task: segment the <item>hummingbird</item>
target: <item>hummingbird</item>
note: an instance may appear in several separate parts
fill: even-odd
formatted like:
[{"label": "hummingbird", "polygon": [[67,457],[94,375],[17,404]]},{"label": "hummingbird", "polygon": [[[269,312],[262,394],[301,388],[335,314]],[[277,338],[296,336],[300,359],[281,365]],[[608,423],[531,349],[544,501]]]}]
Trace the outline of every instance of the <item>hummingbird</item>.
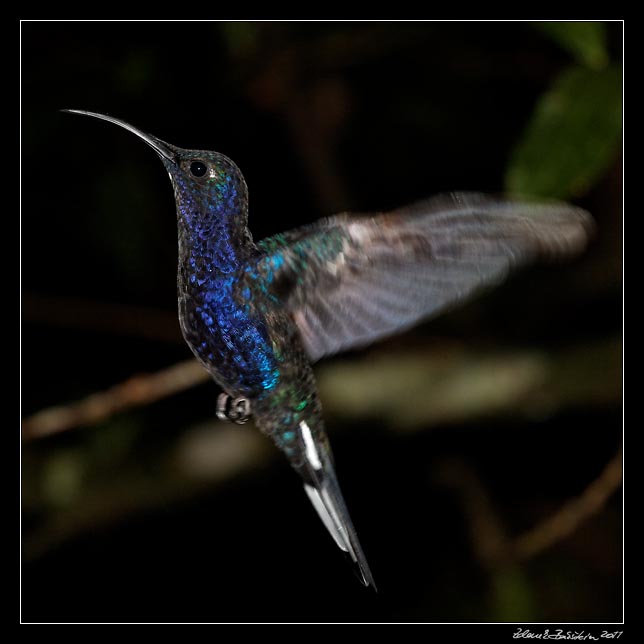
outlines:
[{"label": "hummingbird", "polygon": [[365,346],[439,314],[503,280],[511,270],[538,259],[561,259],[583,250],[594,224],[586,210],[564,203],[500,198],[469,192],[443,194],[390,212],[363,214],[343,213],[255,242],[248,227],[248,189],[241,171],[229,157],[214,151],[183,149],[165,142],[113,116],[79,110],[63,110],[109,121],[143,139],[157,154],[168,173],[174,189],[178,227],[178,312],[183,337],[198,360],[223,391],[216,403],[216,416],[242,424],[252,416],[258,429],[275,443],[301,478],[306,494],[338,547],[346,553],[363,585],[377,588],[339,487],[312,366],[322,357]]}]

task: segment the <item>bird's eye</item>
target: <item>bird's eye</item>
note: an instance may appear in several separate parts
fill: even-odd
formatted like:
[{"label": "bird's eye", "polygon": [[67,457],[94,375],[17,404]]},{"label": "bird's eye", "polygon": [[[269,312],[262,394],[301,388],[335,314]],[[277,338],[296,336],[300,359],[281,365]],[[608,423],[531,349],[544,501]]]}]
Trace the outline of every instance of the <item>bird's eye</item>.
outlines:
[{"label": "bird's eye", "polygon": [[199,161],[193,161],[190,166],[190,171],[193,176],[197,177],[201,177],[205,175],[207,171],[207,166],[203,162]]}]

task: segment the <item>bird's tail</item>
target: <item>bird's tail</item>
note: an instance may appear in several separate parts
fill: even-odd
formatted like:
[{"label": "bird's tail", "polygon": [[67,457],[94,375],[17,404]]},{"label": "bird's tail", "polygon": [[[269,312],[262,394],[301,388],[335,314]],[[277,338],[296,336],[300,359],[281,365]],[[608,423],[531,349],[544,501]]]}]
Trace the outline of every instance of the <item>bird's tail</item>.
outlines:
[{"label": "bird's tail", "polygon": [[372,574],[363,552],[341,492],[333,466],[330,450],[324,448],[314,441],[311,431],[306,422],[301,422],[299,427],[301,440],[303,444],[303,459],[293,466],[303,478],[305,491],[323,523],[340,549],[346,552],[358,577],[363,584],[377,590]]}]

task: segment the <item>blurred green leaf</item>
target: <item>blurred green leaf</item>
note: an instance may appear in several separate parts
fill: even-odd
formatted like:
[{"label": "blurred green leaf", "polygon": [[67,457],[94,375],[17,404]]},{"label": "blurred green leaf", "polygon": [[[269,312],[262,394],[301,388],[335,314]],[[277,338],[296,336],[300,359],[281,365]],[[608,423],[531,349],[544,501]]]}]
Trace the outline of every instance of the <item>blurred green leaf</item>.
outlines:
[{"label": "blurred green leaf", "polygon": [[60,451],[51,456],[43,469],[42,482],[43,495],[51,505],[64,507],[73,503],[81,493],[86,467],[86,462],[81,450],[75,448]]},{"label": "blurred green leaf", "polygon": [[155,207],[154,199],[159,195],[153,195],[142,180],[143,172],[153,172],[159,169],[153,165],[141,169],[132,159],[124,159],[121,164],[107,170],[104,175],[97,179],[97,208],[89,214],[85,222],[88,237],[97,255],[128,287],[139,293],[143,292],[158,279],[158,263],[154,254],[159,245],[159,213],[163,209]]},{"label": "blurred green leaf", "polygon": [[143,428],[138,419],[132,415],[119,415],[96,426],[89,436],[90,457],[95,464],[101,463],[107,465],[110,469],[116,463],[125,461],[130,455],[133,447]]},{"label": "blurred green leaf", "polygon": [[145,92],[146,87],[150,84],[155,64],[155,60],[153,54],[149,51],[135,51],[130,53],[123,63],[114,69],[116,80],[124,92],[131,94],[139,95]]},{"label": "blurred green leaf", "polygon": [[492,610],[495,621],[506,622],[514,622],[537,621],[537,604],[529,581],[521,569],[515,566],[500,567],[492,576]]},{"label": "blurred green leaf", "polygon": [[537,29],[546,34],[574,56],[579,63],[597,70],[607,66],[609,61],[607,50],[607,37],[604,24],[600,22],[535,22],[534,25]]},{"label": "blurred green leaf", "polygon": [[508,193],[565,198],[583,195],[614,159],[621,135],[622,90],[621,85],[621,67],[615,66],[599,71],[576,67],[568,68],[558,78],[551,89],[540,98],[526,129],[511,155],[505,178],[505,188]]},{"label": "blurred green leaf", "polygon": [[256,51],[259,43],[259,31],[257,23],[247,22],[219,22],[220,29],[229,52],[234,57],[248,57]]}]

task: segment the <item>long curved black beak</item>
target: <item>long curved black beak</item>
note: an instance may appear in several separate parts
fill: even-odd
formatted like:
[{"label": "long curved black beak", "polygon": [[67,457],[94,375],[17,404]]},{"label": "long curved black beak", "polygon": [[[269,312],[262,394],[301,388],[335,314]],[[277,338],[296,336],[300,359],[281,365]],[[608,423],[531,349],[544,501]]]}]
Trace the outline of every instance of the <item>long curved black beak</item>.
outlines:
[{"label": "long curved black beak", "polygon": [[80,110],[64,109],[60,111],[76,114],[84,115],[104,120],[120,126],[134,134],[144,141],[157,152],[161,158],[169,161],[175,165],[178,149],[166,143],[161,140],[138,129],[123,120],[103,114]]}]

